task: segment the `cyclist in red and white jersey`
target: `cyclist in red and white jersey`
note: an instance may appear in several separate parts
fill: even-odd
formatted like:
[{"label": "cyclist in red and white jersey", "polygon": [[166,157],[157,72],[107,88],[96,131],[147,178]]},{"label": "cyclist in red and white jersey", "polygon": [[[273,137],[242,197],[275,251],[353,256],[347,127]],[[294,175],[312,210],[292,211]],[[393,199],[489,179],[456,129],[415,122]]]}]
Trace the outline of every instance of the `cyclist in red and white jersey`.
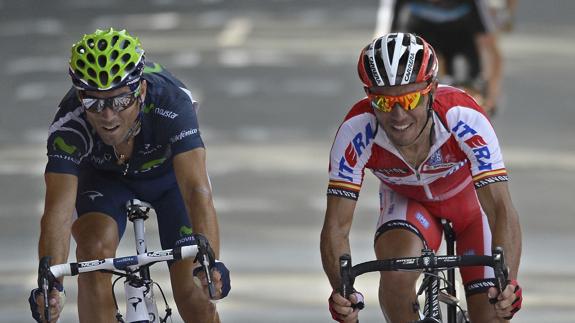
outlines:
[{"label": "cyclist in red and white jersey", "polygon": [[[356,322],[359,310],[352,306],[363,298],[359,292],[354,292],[348,300],[339,295],[339,256],[350,252],[349,237],[354,211],[364,178],[365,170],[369,169],[380,181],[380,214],[373,245],[378,259],[421,255],[421,248],[427,247],[437,250],[441,241],[441,217],[451,221],[455,231],[458,254],[490,255],[492,246],[503,246],[510,268],[510,284],[499,296],[496,292],[493,271],[488,267],[468,267],[461,270],[470,315],[473,322],[500,322],[510,318],[521,307],[521,291],[517,279],[521,250],[521,233],[518,216],[510,197],[507,172],[496,135],[483,109],[466,92],[449,86],[437,85],[438,62],[434,50],[422,37],[406,33],[394,33],[375,39],[362,50],[358,64],[358,72],[367,96],[352,107],[338,130],[331,150],[327,207],[321,238],[321,250],[324,269],[334,290],[328,301],[332,317],[338,322]],[[386,319],[391,322],[406,322],[418,319],[415,286],[419,273],[382,272],[379,291],[380,303]]]}]

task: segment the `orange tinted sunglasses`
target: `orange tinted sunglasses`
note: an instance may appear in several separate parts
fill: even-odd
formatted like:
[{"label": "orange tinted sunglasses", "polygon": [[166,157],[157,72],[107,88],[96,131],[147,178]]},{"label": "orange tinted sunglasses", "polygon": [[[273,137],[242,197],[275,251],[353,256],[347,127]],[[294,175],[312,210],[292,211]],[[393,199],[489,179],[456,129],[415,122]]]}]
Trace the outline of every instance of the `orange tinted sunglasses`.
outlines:
[{"label": "orange tinted sunglasses", "polygon": [[407,93],[399,96],[393,96],[378,94],[372,94],[368,87],[366,90],[367,94],[371,102],[372,107],[377,110],[383,112],[391,112],[395,104],[399,104],[403,109],[407,111],[415,109],[421,101],[421,97],[427,94],[431,91],[433,83],[429,83],[427,87],[421,90],[416,91]]}]

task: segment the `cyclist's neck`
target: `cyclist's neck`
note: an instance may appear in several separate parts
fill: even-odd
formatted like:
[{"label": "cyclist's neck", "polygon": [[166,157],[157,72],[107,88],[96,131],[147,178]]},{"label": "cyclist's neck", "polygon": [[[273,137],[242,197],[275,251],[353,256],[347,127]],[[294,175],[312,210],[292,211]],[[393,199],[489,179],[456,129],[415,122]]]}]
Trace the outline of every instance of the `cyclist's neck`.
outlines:
[{"label": "cyclist's neck", "polygon": [[126,140],[116,145],[113,145],[113,148],[115,156],[119,165],[125,164],[130,157],[131,157],[134,147],[134,139],[135,138],[131,137]]},{"label": "cyclist's neck", "polygon": [[430,115],[425,126],[416,140],[412,143],[408,145],[404,146],[396,146],[396,147],[406,162],[410,164],[413,168],[417,169],[420,165],[427,157],[429,155],[430,149],[433,143],[433,128],[434,122],[429,122],[432,121],[432,117]]}]

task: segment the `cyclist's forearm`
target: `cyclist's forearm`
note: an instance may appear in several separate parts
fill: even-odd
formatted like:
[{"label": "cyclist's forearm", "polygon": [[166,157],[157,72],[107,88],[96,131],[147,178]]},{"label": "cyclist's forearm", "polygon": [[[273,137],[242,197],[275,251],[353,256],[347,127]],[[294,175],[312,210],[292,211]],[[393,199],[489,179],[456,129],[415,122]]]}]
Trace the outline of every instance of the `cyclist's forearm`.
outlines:
[{"label": "cyclist's forearm", "polygon": [[321,234],[320,246],[323,268],[333,289],[338,289],[341,285],[339,262],[339,257],[344,254],[350,254],[350,249],[348,235],[338,234],[334,233],[333,230],[329,230],[324,227]]},{"label": "cyclist's forearm", "polygon": [[39,258],[46,256],[51,256],[51,264],[58,264],[66,262],[69,254],[71,233],[71,227],[72,221],[71,216],[60,219],[56,219],[48,215],[43,215],[41,223],[41,232],[38,247],[38,254]]},{"label": "cyclist's forearm", "polygon": [[55,173],[45,173],[46,190],[44,212],[41,221],[41,230],[38,249],[39,257],[48,256],[52,257],[51,264],[58,264],[67,262],[69,252],[71,231],[77,193],[77,178],[75,175]]},{"label": "cyclist's forearm", "polygon": [[219,227],[215,210],[211,196],[211,192],[206,191],[210,193],[202,194],[190,194],[188,199],[186,199],[186,204],[190,215],[190,219],[194,233],[200,233],[204,235],[208,238],[209,242],[217,257],[219,257],[220,246]]},{"label": "cyclist's forearm", "polygon": [[351,254],[350,249],[349,238],[356,201],[335,196],[328,196],[327,201],[327,207],[323,226],[321,234],[320,248],[324,270],[331,284],[334,289],[339,289],[341,284],[339,262],[339,257],[344,254]]},{"label": "cyclist's forearm", "polygon": [[509,268],[509,279],[516,279],[517,277],[521,254],[522,246],[522,235],[517,213],[512,206],[510,210],[500,211],[505,213],[505,215],[498,215],[495,222],[495,229],[493,233],[493,246],[502,246],[505,253],[505,259],[506,263]]}]

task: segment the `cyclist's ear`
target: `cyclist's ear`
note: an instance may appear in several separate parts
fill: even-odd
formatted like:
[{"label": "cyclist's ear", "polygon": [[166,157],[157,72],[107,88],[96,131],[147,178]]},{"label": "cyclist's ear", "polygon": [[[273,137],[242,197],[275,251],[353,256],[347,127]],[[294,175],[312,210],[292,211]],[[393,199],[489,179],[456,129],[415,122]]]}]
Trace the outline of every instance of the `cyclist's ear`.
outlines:
[{"label": "cyclist's ear", "polygon": [[435,93],[436,90],[438,86],[439,82],[437,76],[432,82],[432,87],[431,92],[434,93]]},{"label": "cyclist's ear", "polygon": [[144,79],[141,80],[141,85],[140,98],[141,102],[144,102],[145,100],[147,89],[147,81]]}]

